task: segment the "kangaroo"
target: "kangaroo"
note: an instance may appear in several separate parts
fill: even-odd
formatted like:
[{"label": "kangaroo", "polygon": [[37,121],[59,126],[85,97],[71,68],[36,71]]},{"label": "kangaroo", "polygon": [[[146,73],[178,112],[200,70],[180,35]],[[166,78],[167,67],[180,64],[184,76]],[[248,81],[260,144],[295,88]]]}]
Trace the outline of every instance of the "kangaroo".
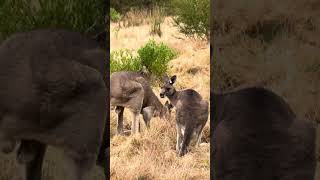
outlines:
[{"label": "kangaroo", "polygon": [[5,153],[11,153],[15,146],[20,142],[16,155],[16,159],[22,172],[21,176],[25,180],[40,180],[42,164],[46,149],[48,145],[57,147],[63,151],[67,158],[66,162],[70,163],[69,180],[82,180],[87,172],[96,164],[104,168],[105,175],[107,176],[107,165],[106,161],[108,150],[107,136],[109,126],[107,112],[109,105],[107,101],[109,91],[107,83],[108,79],[106,53],[96,42],[78,33],[60,29],[40,29],[27,32],[14,34],[0,45],[0,121],[0,138],[1,150]]},{"label": "kangaroo", "polygon": [[176,151],[180,157],[187,153],[187,148],[190,142],[193,135],[195,134],[197,138],[196,146],[197,144],[197,147],[200,143],[203,129],[208,119],[208,102],[202,99],[201,95],[193,89],[189,89],[177,91],[173,85],[176,81],[176,75],[169,78],[166,74],[163,79],[165,84],[161,88],[160,97],[162,98],[167,97],[172,105],[176,108],[176,120],[177,136]]},{"label": "kangaroo", "polygon": [[174,107],[171,103],[170,104],[168,100],[167,102],[166,100],[165,105],[171,115],[172,110]]},{"label": "kangaroo", "polygon": [[213,137],[211,140],[214,148],[212,158],[214,169],[213,178],[220,180],[253,180],[257,179],[262,180],[291,180],[296,179],[313,180],[315,172],[315,127],[307,121],[298,119],[288,104],[280,97],[271,91],[260,87],[252,87],[222,94],[216,94],[211,92],[213,112]]},{"label": "kangaroo", "polygon": [[110,103],[112,106],[116,106],[116,110],[115,110],[118,115],[117,124],[117,134],[123,134],[123,114],[125,106],[131,111],[133,115],[132,128],[131,130],[132,134],[138,133],[140,130],[139,118],[139,114],[143,114],[143,119],[145,123],[147,128],[149,128],[150,121],[153,116],[158,116],[162,119],[166,120],[170,119],[168,110],[166,106],[162,105],[157,97],[152,90],[148,81],[144,77],[141,73],[135,72],[124,71],[120,72],[116,72],[111,75],[110,82]]}]

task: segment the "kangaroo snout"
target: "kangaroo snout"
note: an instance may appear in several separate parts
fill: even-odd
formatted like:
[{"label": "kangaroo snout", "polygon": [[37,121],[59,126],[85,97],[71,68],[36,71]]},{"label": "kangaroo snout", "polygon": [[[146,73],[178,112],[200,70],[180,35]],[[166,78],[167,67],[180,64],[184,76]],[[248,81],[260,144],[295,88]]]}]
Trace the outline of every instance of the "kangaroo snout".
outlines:
[{"label": "kangaroo snout", "polygon": [[162,88],[160,90],[160,97],[163,98],[164,98],[165,94],[166,91]]}]

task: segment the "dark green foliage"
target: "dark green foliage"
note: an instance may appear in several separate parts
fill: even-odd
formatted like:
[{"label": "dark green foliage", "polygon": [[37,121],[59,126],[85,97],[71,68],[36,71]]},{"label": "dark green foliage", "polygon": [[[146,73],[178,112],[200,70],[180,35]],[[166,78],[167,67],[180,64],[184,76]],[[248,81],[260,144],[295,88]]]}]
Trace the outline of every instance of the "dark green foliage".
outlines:
[{"label": "dark green foliage", "polygon": [[174,5],[174,13],[175,15],[174,20],[180,31],[188,36],[196,36],[204,39],[209,40],[210,32],[210,0],[174,0],[173,7]]},{"label": "dark green foliage", "polygon": [[113,22],[118,22],[121,18],[121,14],[113,8],[110,8],[110,20]]},{"label": "dark green foliage", "polygon": [[1,39],[4,39],[12,34],[16,32],[26,31],[41,28],[55,27],[56,28],[64,28],[92,35],[95,35],[105,29],[103,10],[105,0],[67,0],[69,1],[61,0],[2,0],[0,3],[0,27]]}]

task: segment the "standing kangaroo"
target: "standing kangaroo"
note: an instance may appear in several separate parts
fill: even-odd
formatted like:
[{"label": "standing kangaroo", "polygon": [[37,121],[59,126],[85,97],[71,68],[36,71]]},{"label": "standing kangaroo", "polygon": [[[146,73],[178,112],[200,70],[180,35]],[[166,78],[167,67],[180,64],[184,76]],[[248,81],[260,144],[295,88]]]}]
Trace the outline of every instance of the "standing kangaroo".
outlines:
[{"label": "standing kangaroo", "polygon": [[110,103],[112,106],[116,106],[116,113],[118,114],[117,125],[117,133],[122,135],[123,131],[123,117],[124,107],[129,108],[133,115],[132,127],[131,130],[132,134],[139,132],[139,115],[142,114],[145,123],[148,128],[152,116],[160,116],[161,119],[169,119],[169,111],[167,107],[161,104],[159,100],[152,90],[148,82],[141,73],[135,72],[124,71],[120,72],[116,72],[111,75],[110,82]]},{"label": "standing kangaroo", "polygon": [[17,151],[17,161],[23,173],[22,176],[24,180],[40,180],[43,160],[47,145],[54,146],[64,151],[70,166],[69,171],[71,180],[83,180],[84,176],[96,163],[105,168],[105,175],[107,175],[106,158],[108,145],[107,140],[107,129],[110,125],[106,122],[108,105],[107,100],[109,91],[106,83],[108,79],[106,54],[105,50],[101,49],[96,42],[85,37],[79,33],[56,29],[43,29],[21,33],[17,33],[3,42],[0,47],[0,142],[3,153],[8,153],[12,151],[17,141],[21,143]]},{"label": "standing kangaroo", "polygon": [[197,141],[196,145],[200,144],[202,133],[202,131],[208,119],[208,102],[202,99],[201,95],[193,89],[188,89],[180,91],[177,91],[173,85],[176,81],[176,77],[175,75],[170,78],[165,74],[164,79],[164,84],[161,88],[160,97],[162,98],[167,97],[172,105],[176,108],[176,118],[177,138],[176,149],[179,156],[184,156],[187,152],[187,148],[190,142],[193,135],[195,134],[197,137]]},{"label": "standing kangaroo", "polygon": [[262,88],[253,87],[242,89],[237,91],[221,94],[212,93],[213,121],[213,136],[212,141],[214,152],[211,157],[214,164],[214,170],[213,177],[218,180],[309,180],[313,180],[315,171],[315,127],[307,121],[297,119],[296,116],[289,106],[281,97],[266,89]]}]

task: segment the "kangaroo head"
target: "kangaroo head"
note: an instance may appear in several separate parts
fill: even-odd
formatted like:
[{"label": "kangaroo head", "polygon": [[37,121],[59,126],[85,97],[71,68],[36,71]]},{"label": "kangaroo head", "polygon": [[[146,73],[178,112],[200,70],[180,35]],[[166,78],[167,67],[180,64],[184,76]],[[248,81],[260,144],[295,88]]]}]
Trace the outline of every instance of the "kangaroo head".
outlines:
[{"label": "kangaroo head", "polygon": [[160,97],[163,98],[166,96],[169,97],[173,95],[176,91],[174,87],[175,86],[173,86],[176,81],[176,75],[175,75],[170,78],[166,75],[163,78],[164,84],[161,88],[160,93]]}]

